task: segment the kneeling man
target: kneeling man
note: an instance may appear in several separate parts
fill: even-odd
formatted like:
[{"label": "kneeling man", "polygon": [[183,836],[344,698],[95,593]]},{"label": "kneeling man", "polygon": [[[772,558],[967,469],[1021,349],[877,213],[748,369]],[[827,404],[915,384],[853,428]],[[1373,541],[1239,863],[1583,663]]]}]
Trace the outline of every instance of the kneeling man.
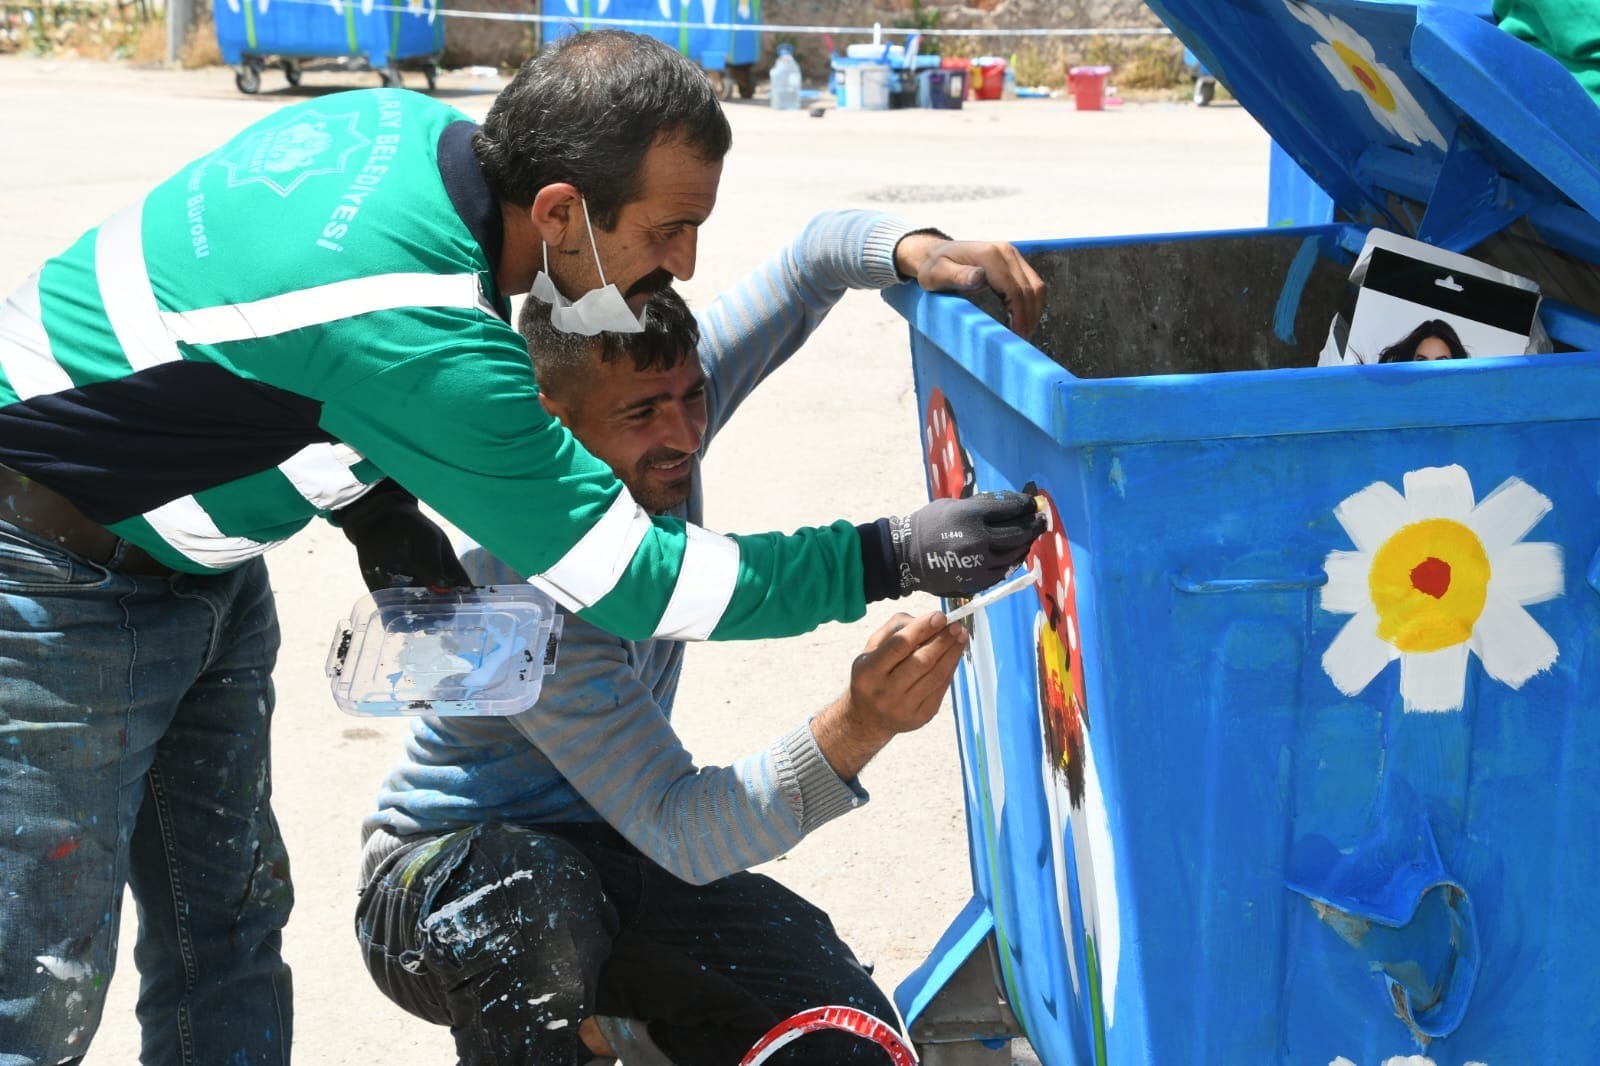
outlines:
[{"label": "kneeling man", "polygon": [[[893,1008],[818,908],[749,867],[781,855],[818,826],[867,801],[857,774],[897,734],[919,728],[935,715],[965,646],[965,630],[936,612],[915,618],[899,613],[869,638],[841,696],[764,749],[725,767],[697,767],[670,725],[684,643],[622,640],[567,614],[558,663],[535,706],[509,718],[421,718],[367,823],[357,929],[371,974],[385,994],[415,1015],[452,1028],[461,1062],[567,1064],[620,1055],[627,1066],[735,1064],[774,1023],[811,1006],[851,1004],[895,1025]],[[914,276],[930,287],[990,285],[1028,294],[1012,311],[1026,329],[1037,319],[1039,280],[1009,245],[957,242],[872,212],[819,215],[796,241],[715,304],[698,323],[675,291],[663,289],[644,307],[642,332],[578,336],[553,329],[548,306],[529,300],[520,327],[530,340],[543,402],[593,454],[609,465],[646,510],[700,520],[699,463],[705,446],[747,394],[794,352],[848,288],[880,288]],[[1027,498],[999,493],[984,514],[996,576],[1021,561],[1042,524]],[[773,1061],[882,1063],[882,1051],[845,1033],[808,1035]],[[461,560],[478,584],[510,584],[522,578],[476,547]]]}]

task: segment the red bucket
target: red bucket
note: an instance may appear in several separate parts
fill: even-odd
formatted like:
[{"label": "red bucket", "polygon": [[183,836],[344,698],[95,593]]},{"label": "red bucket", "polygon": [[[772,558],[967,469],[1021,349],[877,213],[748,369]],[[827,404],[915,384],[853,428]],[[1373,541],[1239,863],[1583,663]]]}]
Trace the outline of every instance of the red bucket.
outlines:
[{"label": "red bucket", "polygon": [[842,1031],[875,1043],[885,1052],[892,1066],[918,1066],[915,1054],[890,1025],[858,1008],[834,1005],[809,1009],[796,1014],[774,1026],[756,1043],[740,1062],[740,1066],[761,1066],[787,1045],[809,1033],[824,1030]]},{"label": "red bucket", "polygon": [[980,100],[996,100],[1002,97],[1006,64],[1003,60],[997,63],[973,64],[971,77],[973,97]]},{"label": "red bucket", "polygon": [[1106,79],[1112,71],[1111,66],[1075,66],[1068,69],[1068,86],[1074,97],[1077,110],[1104,110]]}]

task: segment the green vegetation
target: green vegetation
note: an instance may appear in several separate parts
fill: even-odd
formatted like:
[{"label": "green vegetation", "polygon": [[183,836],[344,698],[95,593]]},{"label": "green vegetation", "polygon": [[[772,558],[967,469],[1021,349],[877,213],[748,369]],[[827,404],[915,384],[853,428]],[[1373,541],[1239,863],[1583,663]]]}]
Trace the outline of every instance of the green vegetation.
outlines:
[{"label": "green vegetation", "polygon": [[0,53],[22,52],[43,56],[75,56],[98,59],[122,59],[137,62],[162,62],[166,54],[165,21],[144,3],[42,2],[32,3],[0,2]]},{"label": "green vegetation", "polygon": [[[937,28],[942,13],[940,9],[922,4],[920,0],[912,0],[911,12],[909,18],[903,17],[892,20],[890,25],[896,28],[920,32]],[[934,55],[941,54],[941,42],[946,39],[937,36],[928,35],[921,38],[918,50],[921,55]]]}]

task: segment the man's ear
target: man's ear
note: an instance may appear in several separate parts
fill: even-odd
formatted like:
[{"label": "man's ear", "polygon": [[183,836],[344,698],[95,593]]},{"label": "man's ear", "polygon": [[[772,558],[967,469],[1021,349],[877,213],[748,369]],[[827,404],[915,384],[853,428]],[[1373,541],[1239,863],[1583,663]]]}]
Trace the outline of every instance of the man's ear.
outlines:
[{"label": "man's ear", "polygon": [[548,413],[570,429],[571,425],[570,413],[566,404],[559,400],[552,398],[548,393],[541,391],[539,398],[541,404]]},{"label": "man's ear", "polygon": [[555,183],[541,188],[535,197],[529,213],[535,230],[541,240],[553,247],[562,247],[570,235],[577,235],[580,231],[576,226],[582,213],[581,195],[574,185],[567,183]]}]

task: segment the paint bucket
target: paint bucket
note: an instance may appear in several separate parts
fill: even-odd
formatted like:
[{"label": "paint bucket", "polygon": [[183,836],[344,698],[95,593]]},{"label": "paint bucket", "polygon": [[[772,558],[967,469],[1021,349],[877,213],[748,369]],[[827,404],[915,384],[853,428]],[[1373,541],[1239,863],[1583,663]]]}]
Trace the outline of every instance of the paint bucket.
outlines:
[{"label": "paint bucket", "polygon": [[1069,69],[1068,86],[1074,97],[1076,110],[1104,110],[1106,80],[1113,68],[1107,66],[1074,66]]},{"label": "paint bucket", "polygon": [[916,1055],[889,1024],[856,1007],[834,1005],[805,1010],[776,1024],[755,1044],[740,1062],[740,1066],[761,1066],[790,1044],[810,1033],[822,1031],[844,1032],[877,1045],[881,1048],[892,1066],[916,1066]]},{"label": "paint bucket", "polygon": [[844,69],[844,87],[842,107],[870,110],[887,110],[889,105],[890,66],[875,63],[849,64]]},{"label": "paint bucket", "polygon": [[986,57],[974,62],[971,69],[971,77],[973,97],[978,100],[997,100],[1002,97],[1007,66],[1005,60]]}]

